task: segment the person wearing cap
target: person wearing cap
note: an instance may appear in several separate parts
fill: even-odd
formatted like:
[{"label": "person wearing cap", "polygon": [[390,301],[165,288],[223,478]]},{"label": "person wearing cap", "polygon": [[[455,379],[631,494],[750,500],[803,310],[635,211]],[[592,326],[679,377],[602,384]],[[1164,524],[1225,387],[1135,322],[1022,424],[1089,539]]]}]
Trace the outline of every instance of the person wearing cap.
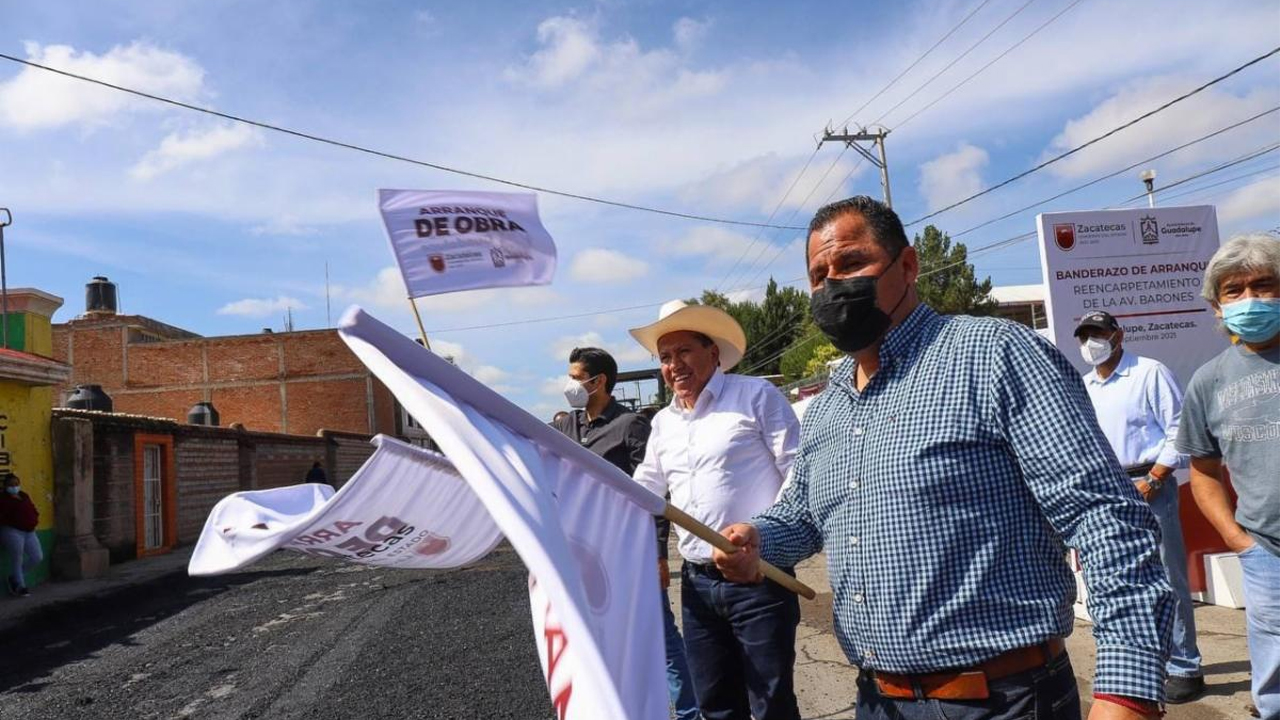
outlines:
[{"label": "person wearing cap", "polygon": [[[630,476],[644,458],[650,431],[650,422],[645,416],[627,409],[612,396],[619,370],[616,361],[605,349],[591,347],[581,347],[572,349],[568,358],[567,378],[563,393],[573,413],[558,413],[552,424],[559,431],[608,461]],[[683,641],[671,610],[668,592],[669,583],[668,544],[670,523],[659,516],[655,521],[658,546],[658,567],[664,628],[669,698],[677,720],[698,720],[698,708],[686,660]]]},{"label": "person wearing cap", "polygon": [[1124,332],[1114,317],[1104,311],[1085,314],[1074,331],[1083,360],[1093,368],[1083,376],[1099,425],[1128,476],[1155,513],[1161,532],[1161,556],[1174,592],[1176,606],[1165,690],[1167,704],[1182,704],[1199,697],[1205,691],[1200,652],[1197,648],[1194,609],[1190,595],[1185,548],[1179,513],[1178,485],[1173,472],[1187,463],[1175,446],[1183,396],[1171,371],[1161,362],[1126,351],[1123,347]]},{"label": "person wearing cap", "polygon": [[[662,306],[658,322],[629,331],[635,339],[659,360],[662,378],[674,393],[671,403],[655,415],[646,455],[633,477],[658,495],[670,494],[672,504],[710,527],[717,529],[748,518],[772,504],[792,463],[799,439],[799,423],[782,393],[765,379],[728,373],[742,357],[746,348],[745,334],[736,321],[721,309],[674,300]],[[681,573],[681,599],[687,657],[700,710],[707,720],[799,720],[793,680],[799,607],[795,594],[771,582],[741,583],[727,580],[713,564],[710,544],[677,527],[679,550],[684,560]]]},{"label": "person wearing cap", "polygon": [[[1262,718],[1280,718],[1280,455],[1280,240],[1263,232],[1235,237],[1220,247],[1206,266],[1202,292],[1233,343],[1196,371],[1188,385],[1177,441],[1178,449],[1190,456],[1192,492],[1203,514],[1238,557],[1242,571],[1253,701]],[[1230,470],[1230,482],[1238,498],[1233,502],[1223,483],[1224,467]]]},{"label": "person wearing cap", "polygon": [[1077,548],[1084,568],[1098,654],[1090,720],[1159,717],[1174,602],[1159,556],[1157,520],[1124,473],[1102,434],[1078,372],[1056,348],[1025,326],[1002,319],[939,315],[920,301],[915,287],[921,264],[896,214],[882,203],[861,195],[822,207],[810,223],[806,254],[814,323],[846,357],[805,412],[801,444],[790,481],[776,503],[750,520],[721,530],[739,551],[714,555],[725,577],[742,581],[760,577],[760,559],[786,567],[825,549],[834,597],[835,633],[848,660],[860,668],[856,714],[859,720],[1079,718],[1081,700],[1063,638],[1074,629],[1075,579],[1066,559],[1067,548]]}]

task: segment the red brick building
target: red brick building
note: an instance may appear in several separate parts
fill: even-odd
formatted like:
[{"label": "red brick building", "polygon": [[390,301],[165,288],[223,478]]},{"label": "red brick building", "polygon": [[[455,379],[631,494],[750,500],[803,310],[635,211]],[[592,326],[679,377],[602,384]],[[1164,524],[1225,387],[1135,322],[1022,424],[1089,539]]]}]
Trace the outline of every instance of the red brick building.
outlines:
[{"label": "red brick building", "polygon": [[220,425],[242,424],[247,430],[310,436],[322,429],[365,434],[413,435],[391,393],[351,354],[334,329],[216,337],[206,337],[138,315],[120,315],[101,309],[53,327],[53,357],[73,367],[70,381],[57,389],[59,405],[78,384],[97,384],[113,399],[115,412],[185,421],[188,411],[198,402],[211,402],[220,415]]}]

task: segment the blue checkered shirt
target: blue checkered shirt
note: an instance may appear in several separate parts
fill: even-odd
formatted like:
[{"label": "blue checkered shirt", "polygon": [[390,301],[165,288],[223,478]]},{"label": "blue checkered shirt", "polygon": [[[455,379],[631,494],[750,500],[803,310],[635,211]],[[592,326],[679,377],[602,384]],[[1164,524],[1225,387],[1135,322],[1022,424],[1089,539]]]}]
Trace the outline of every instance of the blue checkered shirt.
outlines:
[{"label": "blue checkered shirt", "polygon": [[1162,701],[1165,663],[1173,616],[1173,597],[1159,558],[1157,521],[1121,468],[1100,429],[1079,375],[1054,347],[1024,326],[994,318],[942,317],[922,304],[883,339],[879,370],[860,393],[853,385],[854,361],[844,361],[806,411],[794,474],[776,504],[752,520],[760,531],[762,557],[787,568],[825,548],[835,599],[835,628],[845,654],[856,666],[895,673],[921,673],[972,667],[1003,652],[1069,634],[1073,627],[1074,577],[1065,559],[1067,546],[1080,550],[1098,650],[1094,691]]}]

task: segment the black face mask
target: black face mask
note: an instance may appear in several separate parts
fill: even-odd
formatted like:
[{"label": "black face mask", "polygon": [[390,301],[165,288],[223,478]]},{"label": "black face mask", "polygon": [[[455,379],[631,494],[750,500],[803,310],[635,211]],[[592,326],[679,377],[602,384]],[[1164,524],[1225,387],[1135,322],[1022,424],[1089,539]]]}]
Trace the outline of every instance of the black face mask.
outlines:
[{"label": "black face mask", "polygon": [[[810,305],[814,322],[835,347],[846,353],[856,352],[869,346],[885,334],[892,322],[890,315],[899,307],[906,297],[906,287],[894,308],[887,314],[876,305],[877,287],[878,281],[889,269],[877,276],[864,276],[842,279],[826,278],[822,287],[812,293]],[[901,255],[901,250],[891,263],[890,268]]]}]

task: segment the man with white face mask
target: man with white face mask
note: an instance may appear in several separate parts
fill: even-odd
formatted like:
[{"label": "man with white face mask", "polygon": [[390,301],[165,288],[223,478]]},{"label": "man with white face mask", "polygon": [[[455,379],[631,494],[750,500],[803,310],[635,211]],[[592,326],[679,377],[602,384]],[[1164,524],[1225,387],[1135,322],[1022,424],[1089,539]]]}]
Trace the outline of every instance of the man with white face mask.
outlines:
[{"label": "man with white face mask", "polygon": [[1112,315],[1098,310],[1083,316],[1074,332],[1084,360],[1094,368],[1082,377],[1104,435],[1140,494],[1149,502],[1161,528],[1161,554],[1175,597],[1175,612],[1166,683],[1166,703],[1177,704],[1188,702],[1203,694],[1205,686],[1201,669],[1201,655],[1196,644],[1195,620],[1189,587],[1185,547],[1180,523],[1175,469],[1185,466],[1185,458],[1174,448],[1183,398],[1171,371],[1161,362],[1123,350],[1124,331]]}]

